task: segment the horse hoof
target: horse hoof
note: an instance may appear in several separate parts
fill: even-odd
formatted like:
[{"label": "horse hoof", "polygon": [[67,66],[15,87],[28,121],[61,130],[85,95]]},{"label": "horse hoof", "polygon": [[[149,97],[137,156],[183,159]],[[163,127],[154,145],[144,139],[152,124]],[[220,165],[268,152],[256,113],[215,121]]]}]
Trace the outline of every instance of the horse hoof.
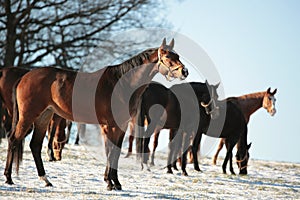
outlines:
[{"label": "horse hoof", "polygon": [[127,158],[131,156],[133,154],[129,153],[123,158]]},{"label": "horse hoof", "polygon": [[154,162],[152,162],[151,161],[150,166],[155,166]]},{"label": "horse hoof", "polygon": [[217,164],[217,160],[215,159],[214,158],[212,162],[214,166],[215,165]]},{"label": "horse hoof", "polygon": [[8,180],[4,183],[11,185],[13,185],[14,184],[12,180]]},{"label": "horse hoof", "polygon": [[167,170],[168,175],[169,174],[173,174],[173,171],[171,170]]},{"label": "horse hoof", "polygon": [[112,185],[107,185],[107,190],[109,191],[113,191],[111,190],[115,187]]},{"label": "horse hoof", "polygon": [[188,176],[188,173],[187,172],[183,172],[182,175],[184,176]]},{"label": "horse hoof", "polygon": [[120,185],[114,185],[114,189],[117,190],[122,190],[122,186]]},{"label": "horse hoof", "polygon": [[194,169],[199,172],[201,172],[201,169],[199,167],[195,167]]},{"label": "horse hoof", "polygon": [[52,183],[48,182],[50,183],[46,183],[45,187],[52,187],[53,186]]},{"label": "horse hoof", "polygon": [[49,156],[48,159],[48,161],[52,162],[57,160],[53,157],[51,156]]}]

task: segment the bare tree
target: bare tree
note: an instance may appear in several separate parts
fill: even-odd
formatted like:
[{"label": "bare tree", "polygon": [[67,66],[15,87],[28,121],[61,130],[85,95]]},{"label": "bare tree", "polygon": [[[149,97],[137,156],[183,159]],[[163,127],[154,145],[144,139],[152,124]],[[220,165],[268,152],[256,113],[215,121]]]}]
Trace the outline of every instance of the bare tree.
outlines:
[{"label": "bare tree", "polygon": [[78,69],[82,66],[83,60],[90,52],[94,47],[100,47],[107,50],[107,53],[114,53],[116,44],[110,39],[112,34],[116,32],[134,28],[140,28],[150,26],[158,26],[164,24],[164,14],[160,11],[165,11],[163,0],[103,0],[99,1],[91,0],[1,0],[0,7],[0,65],[4,67],[11,66],[22,66],[26,67],[39,66],[58,66],[64,68],[71,68]]}]

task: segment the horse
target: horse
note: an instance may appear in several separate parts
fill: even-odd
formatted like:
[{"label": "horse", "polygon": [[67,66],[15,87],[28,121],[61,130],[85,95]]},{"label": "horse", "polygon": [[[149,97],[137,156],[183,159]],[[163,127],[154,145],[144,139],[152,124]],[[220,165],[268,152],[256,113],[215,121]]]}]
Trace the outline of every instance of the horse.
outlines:
[{"label": "horse", "polygon": [[56,114],[54,114],[49,124],[48,129],[48,148],[47,153],[49,161],[58,161],[62,159],[62,151],[64,147],[67,142],[68,137],[66,135],[65,130],[67,126],[67,120],[63,118]]},{"label": "horse", "polygon": [[4,125],[7,133],[11,130],[13,111],[13,103],[12,99],[13,89],[14,87],[17,83],[20,78],[29,71],[29,69],[17,67],[8,67],[0,70],[0,103],[3,107],[4,111],[8,113],[5,116],[5,120]]},{"label": "horse", "polygon": [[[16,86],[18,82],[26,73],[30,71],[30,69],[18,67],[8,67],[0,70],[0,102],[3,106],[3,108],[7,113],[5,116],[4,126],[7,133],[11,131],[12,120],[13,116],[13,105],[12,96],[14,87]],[[50,161],[57,160],[61,160],[61,155],[59,159],[59,157],[62,153],[63,146],[56,141],[60,140],[65,136],[65,132],[63,128],[63,122],[60,122],[65,120],[58,116],[51,120],[59,122],[57,123],[51,123],[51,126],[49,126],[48,149],[47,153]],[[52,129],[55,130],[58,123],[60,128],[56,131],[58,132],[50,134]],[[31,133],[31,129],[30,129],[27,134]],[[53,144],[54,146],[54,150],[53,149]],[[52,152],[55,151],[57,153]]]},{"label": "horse", "polygon": [[[246,122],[248,125],[250,118],[250,116],[262,107],[272,116],[274,116],[276,112],[275,104],[276,100],[275,95],[277,91],[277,89],[275,89],[272,93],[270,88],[269,87],[266,91],[253,93],[248,94],[237,97],[231,97],[227,98],[227,100],[232,102],[238,106],[242,112]],[[217,150],[214,156],[213,157],[213,164],[216,165],[218,155],[222,148],[225,143],[225,139],[221,139],[218,146]]]},{"label": "horse", "polygon": [[[229,168],[231,173],[235,174],[232,164],[232,149],[237,143],[238,147],[237,157],[242,159],[237,160],[240,164],[240,174],[244,174],[247,173],[247,165],[249,158],[249,149],[252,145],[247,143],[247,124],[240,109],[233,103],[225,99],[221,101],[216,101],[216,104],[219,109],[220,115],[217,119],[212,119],[209,115],[209,110],[207,107],[208,105],[202,102],[200,108],[200,112],[201,120],[199,123],[198,129],[195,135],[192,146],[192,153],[194,160],[194,169],[197,171],[201,171],[199,167],[197,154],[199,146],[203,133],[211,137],[220,138],[224,138],[226,142],[227,146],[227,151],[222,167],[223,173],[226,174],[226,168],[229,160],[230,164]],[[187,151],[185,151],[182,156],[182,160],[181,167],[184,174],[186,167],[186,159]],[[182,142],[189,144],[191,138],[184,138]],[[171,156],[178,155],[178,148],[177,151],[170,151]],[[171,163],[168,167],[168,171],[172,174]],[[178,130],[174,130],[175,135]]]},{"label": "horse", "polygon": [[[122,187],[118,177],[118,163],[125,131],[129,120],[137,111],[139,98],[149,83],[154,77],[158,73],[162,74],[168,80],[177,78],[183,81],[188,75],[188,71],[180,60],[179,55],[173,50],[174,44],[174,38],[168,46],[164,38],[161,46],[157,48],[150,48],[127,60],[120,64],[108,66],[92,73],[78,72],[62,69],[50,67],[45,67],[31,70],[22,77],[14,93],[15,105],[14,116],[19,117],[14,120],[14,128],[9,139],[8,150],[5,171],[6,183],[13,184],[11,175],[13,162],[15,162],[16,170],[18,174],[19,165],[22,160],[22,142],[30,126],[34,123],[34,129],[32,138],[30,142],[30,147],[34,158],[39,178],[45,182],[46,186],[52,186],[46,175],[41,156],[42,141],[44,137],[50,120],[55,113],[66,119],[77,122],[93,124],[100,124],[104,126],[104,130],[105,150],[107,158],[107,162],[104,177],[108,190],[116,189],[121,191]],[[133,103],[129,112],[127,103],[131,95],[138,88],[139,92],[135,92],[136,99]]]},{"label": "horse", "polygon": [[[152,134],[158,132],[162,129],[174,129],[179,128],[188,130],[193,129],[200,119],[196,115],[199,105],[200,102],[212,102],[217,99],[217,94],[216,90],[219,85],[210,85],[207,81],[204,83],[196,82],[186,83],[174,85],[169,89],[160,84],[156,83],[151,83],[142,96],[141,105],[141,111],[137,119],[139,127],[138,132],[136,135],[138,153],[142,153],[142,165],[147,163],[149,156],[149,150],[148,145]],[[216,108],[212,108],[211,114],[216,118],[218,113]],[[145,119],[148,123],[147,130],[144,132],[144,125]],[[213,103],[208,103],[213,106]],[[170,136],[172,141],[173,138]]]}]

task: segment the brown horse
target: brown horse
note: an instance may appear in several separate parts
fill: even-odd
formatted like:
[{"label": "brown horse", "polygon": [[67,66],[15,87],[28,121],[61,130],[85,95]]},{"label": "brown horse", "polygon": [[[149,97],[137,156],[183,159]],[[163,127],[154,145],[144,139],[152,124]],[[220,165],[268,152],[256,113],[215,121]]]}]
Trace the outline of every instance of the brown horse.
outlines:
[{"label": "brown horse", "polygon": [[[232,102],[238,106],[242,112],[247,124],[248,124],[251,115],[255,112],[262,107],[266,109],[268,113],[272,116],[274,116],[276,112],[275,104],[276,100],[275,95],[277,91],[277,89],[276,89],[272,92],[271,93],[271,88],[268,88],[267,91],[248,94],[237,97],[230,97],[226,99]],[[221,139],[216,153],[213,158],[213,164],[216,165],[217,158],[219,153],[223,147],[225,143],[225,139]]]},{"label": "brown horse", "polygon": [[[17,67],[8,67],[0,70],[0,102],[3,106],[3,108],[7,111],[7,115],[5,115],[5,119],[4,124],[6,132],[10,132],[11,128],[13,113],[13,103],[12,98],[13,90],[18,81],[28,72],[31,70],[29,69]],[[57,141],[62,141],[64,140],[61,139],[65,137],[64,124],[63,124],[65,120],[58,116],[57,116],[52,119],[56,123],[52,123],[48,130],[56,129],[57,124],[58,126],[57,131],[50,134],[50,131],[49,134],[48,150],[49,160],[59,160],[62,158],[59,156],[62,152],[63,146],[61,143],[59,145]],[[54,151],[57,153],[53,153],[53,144],[54,146]],[[32,131],[30,130],[27,132],[29,133]]]},{"label": "brown horse", "polygon": [[10,131],[12,122],[13,110],[13,103],[12,99],[13,89],[16,84],[21,77],[28,72],[29,72],[29,69],[22,68],[16,67],[7,67],[9,68],[4,68],[0,70],[0,101],[4,108],[7,109],[8,115],[6,119],[6,127],[7,131]]},{"label": "brown horse", "polygon": [[47,152],[49,160],[50,161],[57,161],[62,159],[62,151],[64,147],[67,142],[67,137],[65,131],[65,130],[67,126],[67,120],[63,118],[56,114],[54,114],[49,124],[48,129],[48,148]]},{"label": "brown horse", "polygon": [[[118,65],[109,66],[92,73],[83,73],[48,67],[36,69],[29,72],[23,76],[16,89],[16,106],[18,114],[19,118],[15,120],[16,126],[9,139],[8,152],[5,171],[6,183],[13,184],[11,175],[13,161],[16,161],[16,168],[18,173],[19,164],[22,159],[22,141],[31,125],[34,124],[34,130],[30,145],[39,176],[48,186],[52,185],[47,178],[41,157],[42,142],[50,120],[54,112],[64,118],[74,121],[93,124],[101,124],[105,126],[104,133],[107,162],[104,178],[108,185],[106,189],[110,190],[114,189],[121,190],[121,185],[118,179],[118,163],[125,131],[131,116],[137,112],[139,102],[139,98],[153,77],[159,72],[168,79],[173,78],[185,79],[188,75],[188,71],[184,66],[179,59],[179,55],[173,51],[174,44],[174,40],[167,46],[165,38],[160,47],[149,49]],[[136,101],[131,102],[130,111],[128,111],[129,100],[131,95],[139,87],[139,91],[135,93]]]}]

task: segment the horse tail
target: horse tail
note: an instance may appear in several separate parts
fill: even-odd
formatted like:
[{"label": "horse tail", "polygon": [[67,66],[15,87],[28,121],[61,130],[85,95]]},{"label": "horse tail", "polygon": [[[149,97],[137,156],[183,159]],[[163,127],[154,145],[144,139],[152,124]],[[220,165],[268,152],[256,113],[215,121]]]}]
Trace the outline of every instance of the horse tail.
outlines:
[{"label": "horse tail", "polygon": [[17,102],[16,93],[17,86],[20,81],[19,79],[15,85],[14,84],[13,91],[12,95],[13,109],[12,128],[11,129],[10,140],[9,141],[11,145],[9,145],[10,150],[13,151],[13,157],[17,175],[19,171],[20,162],[21,164],[23,157],[24,142],[24,138],[21,140],[16,139],[15,134],[17,124],[19,120],[18,106]]}]

